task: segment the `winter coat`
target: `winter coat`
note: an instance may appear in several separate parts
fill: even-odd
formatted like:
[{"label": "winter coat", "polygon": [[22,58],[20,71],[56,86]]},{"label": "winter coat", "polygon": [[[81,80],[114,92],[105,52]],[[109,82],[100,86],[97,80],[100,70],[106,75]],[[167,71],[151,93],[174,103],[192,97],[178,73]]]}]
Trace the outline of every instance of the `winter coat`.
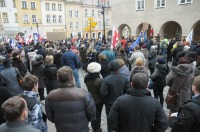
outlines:
[{"label": "winter coat", "polygon": [[135,67],[135,62],[137,58],[141,58],[143,61],[144,62],[145,62],[145,58],[143,53],[138,50],[134,52],[133,53],[129,59],[130,65],[131,63],[131,68]]},{"label": "winter coat", "polygon": [[198,96],[194,98],[189,101],[186,102],[180,109],[178,115],[177,120],[174,124],[171,132],[200,132],[200,117],[199,119],[200,115],[200,96]]},{"label": "winter coat", "polygon": [[156,54],[157,56],[156,50],[152,50],[149,52],[148,59],[148,68],[155,68],[156,62]]},{"label": "winter coat", "polygon": [[104,99],[105,103],[105,104],[112,105],[118,97],[126,93],[127,91],[130,87],[128,80],[126,80],[123,76],[116,72],[111,72],[111,75],[110,75],[105,78],[104,79],[101,85],[100,92]]},{"label": "winter coat", "polygon": [[161,90],[161,92],[164,88],[166,84],[166,80],[165,80],[168,73],[168,69],[166,64],[158,64],[157,63],[156,68],[154,72],[150,77],[154,83],[154,88],[152,89],[157,90]]},{"label": "winter coat", "polygon": [[[178,89],[180,89],[178,98],[177,97],[176,105],[174,106],[169,107],[172,112],[178,112],[179,108],[188,100],[191,98],[191,92],[192,84],[194,77],[193,73],[192,64],[178,64],[180,65],[171,67],[171,72],[167,75],[166,80],[166,84],[171,88],[169,88],[170,90],[178,92]],[[181,85],[182,87],[180,90]]]},{"label": "winter coat", "polygon": [[85,68],[86,66],[87,61],[86,58],[86,49],[81,47],[79,50],[80,62],[82,67]]},{"label": "winter coat", "polygon": [[113,131],[122,132],[165,132],[168,126],[167,118],[159,102],[155,98],[148,96],[149,92],[148,90],[144,89],[131,89],[129,93],[119,97],[117,99],[113,105],[108,116],[108,125]]},{"label": "winter coat", "polygon": [[105,49],[105,50],[101,52],[101,53],[105,55],[108,62],[109,62],[115,59],[115,55],[114,52],[109,49]]},{"label": "winter coat", "polygon": [[12,66],[17,68],[21,76],[24,77],[27,71],[27,69],[25,65],[21,60],[17,58],[13,58]]},{"label": "winter coat", "polygon": [[39,88],[45,88],[44,76],[43,72],[44,66],[43,61],[33,61],[32,64],[33,71],[33,75],[37,76],[38,78],[38,82]]},{"label": "winter coat", "polygon": [[63,54],[61,50],[59,53],[55,53],[54,56],[54,63],[57,67],[58,69],[62,67],[63,66],[62,61],[62,54]]},{"label": "winter coat", "polygon": [[90,93],[85,89],[84,88],[68,87],[64,84],[60,84],[60,88],[56,89],[49,93],[49,94],[46,99],[45,104],[45,109],[47,114],[47,118],[52,122],[55,123],[56,128],[58,132],[67,132],[65,131],[74,132],[89,132],[88,123],[95,117],[96,111],[96,107],[93,99]]},{"label": "winter coat", "polygon": [[128,80],[129,83],[130,79],[130,72],[127,66],[125,65],[122,66],[122,67],[118,69],[118,73],[122,75],[124,78]]},{"label": "winter coat", "polygon": [[194,69],[194,75],[195,77],[199,75],[200,75],[200,66],[196,67]]},{"label": "winter coat", "polygon": [[86,55],[87,62],[88,64],[92,62],[95,62],[96,60],[96,52],[95,51],[93,52],[87,52]]},{"label": "winter coat", "polygon": [[57,78],[57,68],[55,64],[46,64],[44,70],[43,68],[43,73],[46,80],[46,83],[47,93],[51,92],[50,91],[55,89],[58,88],[59,84]]},{"label": "winter coat", "polygon": [[100,72],[103,78],[108,77],[106,76],[110,75],[110,72],[108,66],[109,62],[106,60],[101,60],[101,62],[99,63],[101,66],[101,71]]},{"label": "winter coat", "polygon": [[132,78],[133,75],[137,73],[143,73],[147,75],[148,76],[149,76],[149,72],[148,69],[145,68],[145,66],[136,66],[131,70],[131,74],[130,77]]},{"label": "winter coat", "polygon": [[99,73],[89,73],[85,76],[84,81],[85,83],[89,92],[91,93],[94,100],[96,104],[103,102],[102,96],[100,94],[100,90],[101,84],[103,80],[104,79],[100,78]]},{"label": "winter coat", "polygon": [[18,74],[16,68],[11,66],[10,66],[8,67],[7,67],[1,71],[1,81],[3,85],[4,85],[8,88],[12,95],[17,95],[23,93],[23,90],[20,84],[19,85],[17,74]]},{"label": "winter coat", "polygon": [[34,128],[29,125],[28,124],[28,120],[24,120],[22,121],[17,121],[11,122],[9,121],[5,123],[0,126],[0,132],[40,132],[40,130]]},{"label": "winter coat", "polygon": [[171,55],[173,59],[173,60],[177,58],[177,55],[178,53],[183,51],[183,46],[177,46],[176,48],[172,50]]},{"label": "winter coat", "polygon": [[[4,102],[5,101],[11,97],[13,96],[7,88],[3,86],[0,86],[0,105],[1,107]],[[0,124],[5,123],[6,122],[2,114],[0,114]]]},{"label": "winter coat", "polygon": [[66,66],[70,66],[71,69],[74,70],[79,68],[79,63],[78,56],[75,54],[77,53],[75,53],[71,50],[69,50],[65,52],[62,57],[62,63]]},{"label": "winter coat", "polygon": [[120,53],[120,52],[116,55],[116,59],[122,59],[124,62],[126,64],[128,60],[127,55],[126,53]]}]

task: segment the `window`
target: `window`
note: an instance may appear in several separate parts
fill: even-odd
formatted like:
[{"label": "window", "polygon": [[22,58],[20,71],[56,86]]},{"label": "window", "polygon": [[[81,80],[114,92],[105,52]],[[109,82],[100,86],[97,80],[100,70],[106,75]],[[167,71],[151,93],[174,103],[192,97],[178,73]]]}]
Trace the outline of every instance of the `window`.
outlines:
[{"label": "window", "polygon": [[88,27],[88,21],[85,21],[85,27]]},{"label": "window", "polygon": [[98,17],[102,16],[101,15],[101,10],[98,10]]},{"label": "window", "polygon": [[105,25],[108,26],[109,26],[109,19],[106,19]]},{"label": "window", "polygon": [[184,4],[191,3],[191,0],[179,0],[180,5],[181,4]]},{"label": "window", "polygon": [[76,28],[79,29],[79,22],[76,22]]},{"label": "window", "polygon": [[144,0],[138,0],[135,2],[137,2],[136,6],[137,4],[137,10],[144,10]]},{"label": "window", "polygon": [[165,7],[165,0],[155,0],[155,6],[156,8],[161,7]]},{"label": "window", "polygon": [[88,11],[89,10],[85,9],[85,17],[88,17]]},{"label": "window", "polygon": [[18,17],[16,12],[15,15],[15,23],[18,23]]},{"label": "window", "polygon": [[78,11],[75,11],[75,17],[76,17],[80,16],[78,15]]},{"label": "window", "polygon": [[61,11],[62,11],[62,5],[60,4],[58,4],[58,10]]},{"label": "window", "polygon": [[94,16],[94,10],[92,10],[92,16]]},{"label": "window", "polygon": [[106,14],[110,14],[109,13],[108,11],[110,10],[106,9],[105,10]]},{"label": "window", "polygon": [[52,10],[55,11],[56,9],[56,4],[54,3],[52,3]]},{"label": "window", "polygon": [[56,23],[56,15],[53,15],[53,22]]},{"label": "window", "polygon": [[101,27],[101,21],[98,21],[98,26],[100,30]]},{"label": "window", "polygon": [[8,19],[8,14],[6,13],[2,13],[3,17],[3,21],[4,23],[8,23],[9,22]]},{"label": "window", "polygon": [[6,5],[5,4],[5,0],[0,0],[0,7],[5,7]]},{"label": "window", "polygon": [[37,21],[36,15],[32,15],[32,23],[36,23]]},{"label": "window", "polygon": [[72,10],[69,10],[69,17],[72,17]]},{"label": "window", "polygon": [[49,3],[45,3],[45,8],[46,10],[50,10],[49,5]]},{"label": "window", "polygon": [[27,8],[27,4],[26,1],[22,1],[22,8],[25,9]]},{"label": "window", "polygon": [[62,15],[59,15],[59,17],[58,22],[61,23],[62,23]]},{"label": "window", "polygon": [[35,2],[31,2],[31,9],[34,9],[32,10],[36,9]]},{"label": "window", "polygon": [[15,0],[13,0],[13,7],[16,8],[16,5]]},{"label": "window", "polygon": [[73,27],[73,22],[70,22],[70,29],[74,28]]},{"label": "window", "polygon": [[51,20],[50,15],[46,15],[46,22],[49,23],[50,23],[50,18]]},{"label": "window", "polygon": [[24,15],[23,18],[24,23],[28,23],[29,21],[28,15]]}]

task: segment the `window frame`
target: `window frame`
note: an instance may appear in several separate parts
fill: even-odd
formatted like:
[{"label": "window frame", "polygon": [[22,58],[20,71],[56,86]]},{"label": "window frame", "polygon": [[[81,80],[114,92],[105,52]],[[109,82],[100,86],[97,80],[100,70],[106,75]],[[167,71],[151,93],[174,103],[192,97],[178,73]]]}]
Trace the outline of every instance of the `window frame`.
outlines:
[{"label": "window frame", "polygon": [[[8,14],[7,12],[2,12],[3,22],[4,23],[9,23]],[[5,15],[4,16],[4,14],[5,14]]]},{"label": "window frame", "polygon": [[189,0],[191,1],[189,3],[188,0],[184,0],[186,2],[182,3],[181,2],[182,0],[178,0],[178,4],[181,5],[188,4],[192,4],[193,0]]},{"label": "window frame", "polygon": [[[30,2],[30,6],[31,10],[36,10],[36,2],[32,2],[34,1]],[[32,8],[32,3],[34,3],[34,8]]]},{"label": "window frame", "polygon": [[98,10],[98,17],[102,17],[100,16],[102,15],[101,10]]},{"label": "window frame", "polygon": [[75,17],[79,17],[79,13],[77,9],[75,12]]},{"label": "window frame", "polygon": [[76,29],[79,29],[79,24],[80,26],[79,22],[76,22]]},{"label": "window frame", "polygon": [[92,13],[92,17],[96,16],[95,15],[95,10],[93,8],[91,12]]},{"label": "window frame", "polygon": [[73,22],[71,20],[70,25],[69,27],[71,28],[69,29],[73,29]]},{"label": "window frame", "polygon": [[[31,15],[32,21],[33,24],[37,23],[37,15]],[[32,17],[35,16],[35,18]]]},{"label": "window frame", "polygon": [[[56,15],[52,15],[52,21],[53,23],[57,23],[57,16]],[[55,17],[55,18],[54,19],[54,17]],[[54,20],[55,20],[55,21],[54,22]]]},{"label": "window frame", "polygon": [[[145,10],[145,0],[136,0],[136,9],[137,11],[144,11]],[[140,7],[140,9],[139,9],[139,4],[138,3],[140,1],[140,2],[144,2],[144,7],[143,8],[142,7]],[[142,5],[141,6],[142,6]]]},{"label": "window frame", "polygon": [[88,9],[85,9],[85,17],[88,17]]},{"label": "window frame", "polygon": [[62,4],[58,4],[58,11],[62,11]]},{"label": "window frame", "polygon": [[[45,3],[45,10],[49,10],[48,11],[50,10],[50,3]],[[47,8],[48,6],[48,9]]]},{"label": "window frame", "polygon": [[[23,22],[25,23],[29,23],[29,16],[30,15],[26,14],[24,15],[23,16]],[[27,18],[24,17],[27,16]],[[25,21],[26,20],[28,21]]]},{"label": "window frame", "polygon": [[51,6],[52,4],[52,11],[56,11],[56,3],[52,3]]},{"label": "window frame", "polygon": [[13,0],[13,8],[16,8],[16,0]]},{"label": "window frame", "polygon": [[4,0],[0,0],[0,7],[6,7],[6,1]]},{"label": "window frame", "polygon": [[69,17],[72,18],[73,17],[73,13],[72,10],[69,10]]},{"label": "window frame", "polygon": [[[51,15],[50,14],[46,14],[46,23],[51,23]],[[49,17],[50,18],[47,17],[48,15]],[[48,22],[48,20],[49,20],[49,21]]]},{"label": "window frame", "polygon": [[88,27],[88,21],[85,21],[85,28]]},{"label": "window frame", "polygon": [[[22,6],[22,9],[28,9],[27,2],[23,0],[22,2],[21,0],[22,4],[21,2]],[[23,5],[23,1],[25,4],[25,8]]]},{"label": "window frame", "polygon": [[18,20],[18,14],[16,13],[14,14],[15,18],[15,23],[16,23],[20,22]]},{"label": "window frame", "polygon": [[[62,15],[59,15],[58,17],[58,21],[59,23],[63,23]],[[60,20],[61,20],[61,21],[60,22]]]}]

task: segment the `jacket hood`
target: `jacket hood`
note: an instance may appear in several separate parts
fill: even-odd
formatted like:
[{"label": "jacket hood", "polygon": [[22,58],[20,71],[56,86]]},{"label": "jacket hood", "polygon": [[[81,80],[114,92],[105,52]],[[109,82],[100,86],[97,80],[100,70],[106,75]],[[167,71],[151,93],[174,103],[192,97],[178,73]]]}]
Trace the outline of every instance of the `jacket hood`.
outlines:
[{"label": "jacket hood", "polygon": [[192,64],[180,64],[177,66],[172,66],[171,69],[173,72],[180,76],[189,76],[192,72],[193,74],[193,71]]},{"label": "jacket hood", "polygon": [[56,68],[58,67],[54,64],[47,64],[46,63],[45,68],[56,67]]},{"label": "jacket hood", "polygon": [[157,70],[161,72],[161,74],[165,74],[165,76],[168,72],[167,69],[167,65],[165,64],[156,64],[156,68],[159,69]]},{"label": "jacket hood", "polygon": [[144,66],[138,66],[134,67],[132,71],[137,72],[135,73],[141,72],[145,72],[145,70],[146,70]]},{"label": "jacket hood", "polygon": [[129,76],[130,76],[130,72],[128,68],[124,65],[125,66],[123,66],[120,68],[119,68],[118,72],[124,75]]}]

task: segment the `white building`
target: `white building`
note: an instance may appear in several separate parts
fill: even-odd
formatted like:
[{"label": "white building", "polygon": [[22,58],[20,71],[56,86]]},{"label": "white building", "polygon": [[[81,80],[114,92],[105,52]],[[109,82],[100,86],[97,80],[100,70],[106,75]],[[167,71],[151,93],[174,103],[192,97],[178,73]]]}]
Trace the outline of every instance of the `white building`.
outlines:
[{"label": "white building", "polygon": [[19,27],[17,15],[17,11],[16,6],[14,2],[16,1],[14,0],[0,0],[0,40],[2,36],[8,36],[14,38],[17,33],[18,33],[19,29]]},{"label": "white building", "polygon": [[54,40],[55,36],[58,39],[65,39],[66,37],[66,28],[65,13],[66,15],[65,8],[65,1],[63,0],[41,0],[41,5],[42,21],[42,25],[43,33],[47,35],[47,39]]}]

